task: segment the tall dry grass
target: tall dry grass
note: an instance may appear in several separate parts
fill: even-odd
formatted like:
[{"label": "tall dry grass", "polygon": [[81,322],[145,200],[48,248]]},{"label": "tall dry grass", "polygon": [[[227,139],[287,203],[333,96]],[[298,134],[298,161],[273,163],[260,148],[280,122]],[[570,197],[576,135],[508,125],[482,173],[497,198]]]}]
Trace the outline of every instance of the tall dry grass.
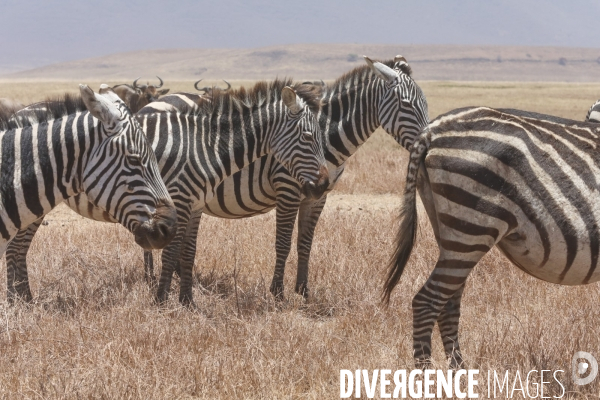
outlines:
[{"label": "tall dry grass", "polygon": [[[164,307],[152,305],[152,294],[144,283],[141,251],[122,227],[90,222],[59,210],[49,216],[49,225],[41,227],[30,251],[29,264],[35,303],[8,306],[3,296],[0,302],[0,398],[153,398],[279,398],[326,399],[339,397],[340,369],[413,369],[411,299],[427,278],[437,258],[437,248],[428,222],[420,208],[420,227],[415,251],[388,309],[379,305],[384,269],[391,252],[395,217],[405,171],[405,152],[380,132],[350,162],[337,192],[331,195],[316,232],[309,276],[312,296],[307,303],[293,293],[297,255],[294,249],[288,261],[285,283],[287,300],[278,306],[268,291],[274,263],[275,214],[244,220],[230,221],[204,217],[198,239],[194,292],[199,311],[193,313],[178,306],[176,292]],[[597,398],[600,393],[600,378],[590,385],[579,388],[570,383],[570,361],[574,352],[582,350],[600,356],[600,317],[598,284],[569,288],[542,282],[519,271],[495,250],[482,259],[469,278],[463,301],[460,336],[468,367],[480,369],[482,382],[488,371],[510,372],[549,369],[566,371],[560,376],[571,398]],[[442,95],[444,83],[427,83],[432,113],[444,110],[461,95],[453,91],[447,103]],[[505,95],[507,103],[520,97],[543,110],[540,103],[552,97],[553,85],[526,98],[527,90]],[[437,367],[445,366],[442,344],[436,329],[433,354]],[[485,98],[489,89],[464,87],[464,104],[474,92]],[[565,109],[554,114],[567,116],[572,103],[583,102],[579,99],[565,102]],[[546,397],[561,394],[559,386],[547,386]],[[479,383],[480,396],[485,395],[486,383]],[[6,287],[3,273],[0,287]]]}]

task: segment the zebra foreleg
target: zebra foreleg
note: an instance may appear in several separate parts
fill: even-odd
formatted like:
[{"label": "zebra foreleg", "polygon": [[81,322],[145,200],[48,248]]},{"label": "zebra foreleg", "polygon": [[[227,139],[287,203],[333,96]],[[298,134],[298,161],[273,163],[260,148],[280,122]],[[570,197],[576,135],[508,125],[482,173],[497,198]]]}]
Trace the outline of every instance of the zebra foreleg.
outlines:
[{"label": "zebra foreleg", "polygon": [[150,288],[154,288],[157,284],[157,280],[154,274],[153,256],[152,251],[144,250],[144,276],[147,283]]},{"label": "zebra foreleg", "polygon": [[195,255],[196,255],[197,241],[199,226],[202,214],[202,210],[194,212],[190,220],[188,221],[185,234],[181,248],[181,253],[178,262],[179,271],[180,281],[180,288],[179,300],[182,305],[194,308],[196,307],[194,303],[192,290],[193,284],[193,275]]},{"label": "zebra foreleg", "polygon": [[162,261],[162,265],[161,274],[155,298],[155,300],[158,304],[162,304],[168,300],[173,273],[175,266],[178,262],[180,257],[180,252],[187,228],[187,224],[190,219],[190,211],[186,208],[184,211],[183,207],[177,207],[178,217],[178,223],[176,236],[173,239],[162,251],[161,259]]},{"label": "zebra foreleg", "polygon": [[291,247],[291,241],[297,213],[300,205],[299,196],[296,196],[292,199],[286,198],[285,201],[278,197],[276,205],[276,262],[272,282],[270,287],[270,291],[277,301],[284,300],[284,280],[285,266]]},{"label": "zebra foreleg", "polygon": [[298,256],[298,265],[295,289],[296,293],[300,294],[305,298],[309,298],[308,275],[309,261],[315,229],[325,204],[327,196],[325,195],[313,202],[303,201],[300,206],[298,220],[299,225],[298,230],[297,248]]},{"label": "zebra foreleg", "polygon": [[6,251],[7,275],[7,298],[10,304],[13,304],[18,298],[27,302],[31,302],[33,298],[30,288],[26,261],[26,257],[34,236],[43,221],[42,217],[26,228],[18,233],[8,245]]}]

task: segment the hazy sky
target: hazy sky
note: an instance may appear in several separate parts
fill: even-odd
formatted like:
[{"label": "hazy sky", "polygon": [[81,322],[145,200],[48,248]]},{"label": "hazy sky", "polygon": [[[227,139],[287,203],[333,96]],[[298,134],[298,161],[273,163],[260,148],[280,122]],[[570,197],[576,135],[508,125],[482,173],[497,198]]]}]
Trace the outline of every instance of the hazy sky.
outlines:
[{"label": "hazy sky", "polygon": [[435,44],[542,45],[584,47],[600,47],[599,31],[600,1],[596,0],[415,0],[411,1],[395,0],[368,1],[348,0],[251,0],[247,1],[233,0],[207,1],[203,0],[146,0],[142,1],[110,0],[81,1],[77,0],[0,0],[0,45],[3,55],[0,64],[8,66],[32,67],[50,63],[134,50],[162,48],[243,48],[295,43]]}]

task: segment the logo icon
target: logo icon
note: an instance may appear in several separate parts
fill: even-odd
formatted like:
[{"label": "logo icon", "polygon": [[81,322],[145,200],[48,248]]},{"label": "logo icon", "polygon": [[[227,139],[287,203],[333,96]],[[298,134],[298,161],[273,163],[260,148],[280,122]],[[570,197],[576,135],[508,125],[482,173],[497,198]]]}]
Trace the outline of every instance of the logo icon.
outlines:
[{"label": "logo icon", "polygon": [[598,362],[591,354],[583,351],[579,351],[574,354],[572,360],[572,375],[573,383],[580,386],[588,384],[594,380],[598,374]]}]

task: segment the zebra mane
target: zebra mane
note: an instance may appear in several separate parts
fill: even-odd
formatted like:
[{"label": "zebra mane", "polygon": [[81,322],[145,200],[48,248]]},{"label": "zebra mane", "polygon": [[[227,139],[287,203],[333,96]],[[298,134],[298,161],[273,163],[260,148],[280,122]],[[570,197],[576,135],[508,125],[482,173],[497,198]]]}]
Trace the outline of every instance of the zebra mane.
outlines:
[{"label": "zebra mane", "polygon": [[39,124],[64,117],[79,112],[88,111],[80,95],[65,93],[64,95],[50,98],[29,105],[23,109],[18,110],[2,107],[0,107],[0,130],[8,130],[26,127]]},{"label": "zebra mane", "polygon": [[196,115],[217,114],[223,114],[228,112],[230,104],[249,108],[257,106],[263,106],[268,97],[273,102],[281,100],[281,93],[284,87],[289,86],[293,88],[298,96],[306,103],[311,111],[316,113],[320,109],[321,103],[321,86],[301,83],[295,83],[289,78],[277,79],[269,82],[265,81],[258,81],[254,86],[247,89],[244,87],[234,90],[222,91],[213,91],[211,94],[200,100],[197,106],[190,106],[186,105],[178,106],[178,112],[182,114]]},{"label": "zebra mane", "polygon": [[[376,77],[369,66],[365,64],[366,65],[359,66],[337,78],[330,86],[332,88],[343,88],[348,89],[354,86],[356,86],[369,81]],[[379,62],[393,69],[395,64],[393,60],[379,61]],[[400,69],[405,73],[409,75],[410,68],[407,63],[403,65],[399,65]]]}]

